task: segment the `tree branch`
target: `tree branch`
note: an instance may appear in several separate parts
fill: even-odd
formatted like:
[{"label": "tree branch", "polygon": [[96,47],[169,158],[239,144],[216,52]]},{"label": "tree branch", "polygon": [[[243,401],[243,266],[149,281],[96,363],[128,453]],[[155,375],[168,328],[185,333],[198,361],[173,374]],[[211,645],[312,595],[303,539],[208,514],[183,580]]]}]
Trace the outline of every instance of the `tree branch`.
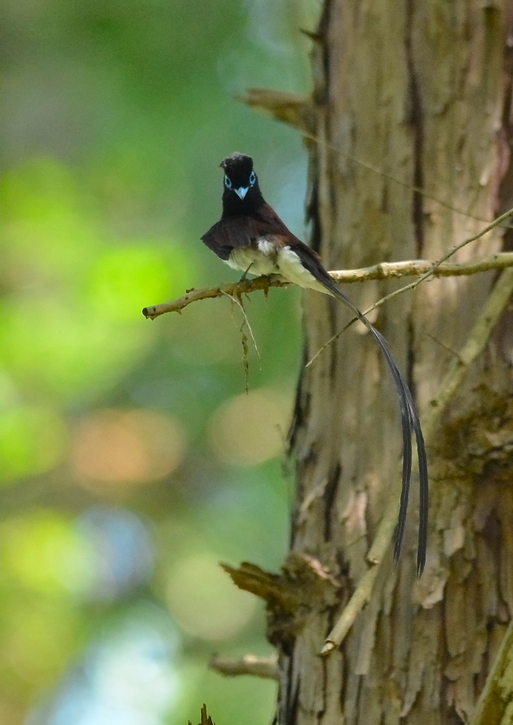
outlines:
[{"label": "tree branch", "polygon": [[310,97],[292,93],[267,89],[253,88],[236,97],[238,100],[252,108],[256,109],[270,115],[276,119],[298,129],[306,135],[313,133],[316,126],[313,101]]},{"label": "tree branch", "polygon": [[267,657],[258,657],[254,655],[248,654],[238,659],[227,658],[217,655],[213,655],[209,663],[210,669],[226,676],[232,676],[249,675],[261,678],[279,680],[278,662],[278,658],[275,654]]},{"label": "tree branch", "polygon": [[[366,268],[329,272],[337,282],[347,284],[412,276],[424,278],[430,274],[437,277],[456,276],[465,276],[492,270],[498,270],[513,266],[513,252],[491,254],[476,261],[459,264],[445,263],[434,263],[423,260],[404,261],[392,263],[380,263]],[[267,293],[269,287],[284,287],[290,284],[279,275],[266,276],[234,283],[224,283],[215,288],[195,289],[188,290],[185,295],[175,300],[146,307],[141,311],[146,318],[153,319],[167,312],[180,312],[187,306],[196,301],[228,295],[236,298],[251,292],[262,290]]]},{"label": "tree branch", "polygon": [[271,276],[261,276],[254,279],[241,281],[234,283],[224,283],[214,288],[188,290],[185,295],[175,300],[143,308],[142,313],[147,319],[153,319],[167,312],[180,312],[188,305],[199,300],[219,297],[227,295],[231,297],[240,298],[241,296],[255,291],[262,290],[266,293],[271,286],[286,286],[290,284],[278,275]]}]

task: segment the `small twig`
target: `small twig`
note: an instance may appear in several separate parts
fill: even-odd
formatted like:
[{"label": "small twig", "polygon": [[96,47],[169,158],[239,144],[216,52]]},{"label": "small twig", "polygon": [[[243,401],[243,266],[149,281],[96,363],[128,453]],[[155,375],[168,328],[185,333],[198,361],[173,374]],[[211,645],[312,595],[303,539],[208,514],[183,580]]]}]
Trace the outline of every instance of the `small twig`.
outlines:
[{"label": "small twig", "polygon": [[484,349],[492,332],[504,309],[509,303],[513,290],[513,269],[507,269],[502,272],[478,316],[464,346],[460,351],[450,362],[436,398],[431,401],[424,417],[423,424],[426,438],[432,438],[435,433],[441,417],[448,404],[454,397],[463,380],[467,370]]},{"label": "small twig", "polygon": [[242,361],[245,379],[245,391],[247,395],[249,392],[249,358],[248,339],[244,329],[246,326],[248,329],[261,367],[261,358],[257,344],[250,324],[242,302],[242,298],[233,296],[223,291],[223,294],[230,298],[240,309],[243,316],[243,320],[242,323],[238,329],[241,335],[242,351]]},{"label": "small twig", "polygon": [[[411,284],[415,286],[430,274],[437,277],[454,276],[465,276],[492,270],[496,270],[513,266],[513,252],[491,254],[476,261],[459,264],[452,264],[439,262],[435,263],[423,260],[404,261],[392,263],[380,263],[370,267],[352,270],[341,270],[329,272],[336,281],[345,284],[360,283],[372,280],[381,280],[421,275],[421,279]],[[142,312],[146,318],[152,319],[169,312],[180,312],[191,303],[204,299],[215,298],[225,295],[238,297],[259,290],[267,291],[270,287],[284,287],[290,284],[277,274],[267,277],[260,277],[235,283],[225,283],[214,288],[191,290],[178,299],[144,308]],[[409,285],[391,294],[395,295],[412,287]],[[389,296],[377,302],[375,306],[380,306]]]},{"label": "small twig", "polygon": [[213,655],[209,663],[209,668],[226,676],[234,676],[249,675],[261,678],[279,680],[278,658],[275,654],[267,657],[258,657],[254,655],[248,654],[238,659],[229,658]]},{"label": "small twig", "polygon": [[453,356],[458,357],[459,353],[455,350],[436,337],[426,330],[425,329],[424,334],[432,340],[433,342],[441,347]]},{"label": "small twig", "polygon": [[356,618],[359,613],[369,601],[379,569],[378,565],[374,565],[366,571],[366,572],[361,578],[356,589],[327,638],[321,651],[321,655],[327,655],[340,645],[351,628]]},{"label": "small twig", "polygon": [[[423,427],[426,447],[433,439],[441,419],[448,405],[461,385],[468,369],[484,349],[491,334],[502,312],[508,303],[513,292],[513,269],[506,269],[501,275],[490,294],[458,356],[451,361],[447,372],[440,386],[440,392],[430,403],[423,418]],[[327,655],[339,646],[355,621],[356,617],[370,599],[378,572],[394,534],[400,490],[397,483],[389,500],[375,537],[367,556],[369,568],[361,578],[352,596],[326,640],[321,653]]]}]

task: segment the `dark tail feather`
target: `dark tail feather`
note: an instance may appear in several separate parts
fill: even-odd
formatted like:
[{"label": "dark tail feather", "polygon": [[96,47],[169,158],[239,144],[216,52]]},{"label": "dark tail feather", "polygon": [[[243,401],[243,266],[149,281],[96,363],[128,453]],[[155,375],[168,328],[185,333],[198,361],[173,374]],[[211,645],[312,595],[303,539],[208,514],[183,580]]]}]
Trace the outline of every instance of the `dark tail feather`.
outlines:
[{"label": "dark tail feather", "polygon": [[394,381],[399,398],[403,436],[403,456],[402,485],[398,521],[395,538],[394,557],[397,561],[400,554],[405,528],[410,487],[412,464],[412,432],[415,436],[419,468],[420,500],[419,507],[419,524],[417,562],[417,570],[419,577],[424,569],[426,558],[428,515],[428,476],[426,451],[419,417],[408,385],[396,363],[384,338],[349,298],[340,291],[331,278],[326,272],[327,278],[322,274],[314,275],[323,285],[349,307],[359,320],[363,322],[372,334],[379,346],[384,356]]}]

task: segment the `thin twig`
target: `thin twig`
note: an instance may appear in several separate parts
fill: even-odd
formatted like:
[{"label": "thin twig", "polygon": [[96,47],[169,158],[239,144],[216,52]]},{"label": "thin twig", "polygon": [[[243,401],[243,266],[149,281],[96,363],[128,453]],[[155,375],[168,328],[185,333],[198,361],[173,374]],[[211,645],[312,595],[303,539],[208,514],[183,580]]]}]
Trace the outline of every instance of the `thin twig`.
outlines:
[{"label": "thin twig", "polygon": [[[440,421],[448,405],[459,389],[469,368],[484,349],[491,334],[502,312],[508,303],[513,292],[513,269],[505,269],[490,294],[458,356],[449,363],[449,368],[440,386],[440,392],[429,404],[423,419],[423,428],[427,447],[434,437]],[[394,534],[400,490],[397,483],[389,500],[372,545],[367,556],[370,567],[361,578],[352,596],[326,640],[321,654],[327,655],[339,646],[355,621],[356,617],[370,599],[376,578]]]},{"label": "thin twig", "polygon": [[253,331],[246,313],[241,299],[233,295],[228,294],[227,292],[223,291],[222,293],[231,299],[239,308],[243,316],[243,324],[241,328],[241,333],[244,325],[248,328],[253,344],[256,353],[259,360],[261,362],[261,357]]},{"label": "thin twig", "polygon": [[248,329],[261,367],[261,358],[254,334],[242,302],[242,298],[231,295],[223,291],[226,296],[239,307],[243,317],[242,323],[238,329],[241,335],[241,340],[243,352],[242,355],[242,361],[245,379],[245,391],[247,395],[249,392],[249,353],[247,341],[247,336],[244,330],[246,326]]},{"label": "thin twig", "polygon": [[[380,263],[369,267],[352,270],[340,270],[329,272],[336,281],[346,284],[411,276],[421,276],[421,279],[405,287],[395,291],[391,296],[415,286],[430,274],[437,277],[454,276],[464,276],[513,266],[513,252],[491,254],[476,261],[457,264],[438,262],[434,263],[423,260],[404,261],[392,263]],[[190,290],[183,296],[175,300],[145,307],[142,311],[146,318],[152,319],[169,312],[180,312],[191,303],[204,299],[215,298],[225,295],[239,297],[248,293],[261,290],[267,292],[270,287],[284,287],[290,284],[277,274],[267,277],[259,277],[234,283],[226,283],[213,288]],[[375,307],[384,303],[390,295],[377,302]]]},{"label": "thin twig", "polygon": [[278,662],[278,658],[275,654],[264,658],[248,654],[238,659],[229,658],[213,655],[209,663],[210,669],[214,670],[226,676],[234,676],[249,675],[261,678],[279,680]]}]

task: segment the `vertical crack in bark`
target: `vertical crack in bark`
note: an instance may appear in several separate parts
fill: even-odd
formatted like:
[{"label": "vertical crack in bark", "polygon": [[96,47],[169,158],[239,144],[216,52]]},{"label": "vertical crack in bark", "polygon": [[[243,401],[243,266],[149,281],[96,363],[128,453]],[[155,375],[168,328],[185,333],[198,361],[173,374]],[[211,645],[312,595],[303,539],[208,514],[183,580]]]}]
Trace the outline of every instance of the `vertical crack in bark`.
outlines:
[{"label": "vertical crack in bark", "polygon": [[330,693],[328,690],[328,676],[327,669],[328,663],[326,658],[322,658],[321,662],[322,672],[322,688],[323,692],[322,695],[323,707],[322,711],[317,713],[317,723],[321,723],[326,709],[326,703],[329,701]]},{"label": "vertical crack in bark", "polygon": [[324,491],[323,497],[324,499],[324,540],[328,542],[331,540],[331,531],[332,517],[331,519],[332,508],[336,497],[341,471],[340,463],[338,463],[330,476]]},{"label": "vertical crack in bark", "polygon": [[289,675],[289,681],[294,683],[294,685],[289,692],[288,706],[286,714],[287,720],[284,720],[284,724],[295,725],[298,720],[299,699],[300,681],[299,677],[295,678],[294,671],[293,672],[295,657],[291,658],[291,667]]},{"label": "vertical crack in bark", "polygon": [[[513,142],[513,120],[512,116],[513,110],[513,37],[511,28],[509,28],[507,41],[504,56],[504,96],[501,126],[499,133],[499,151],[503,175],[500,183],[498,196],[499,202],[497,213],[503,213],[513,206],[513,165],[511,161],[511,149]],[[503,236],[503,251],[513,251],[513,231],[508,227]]]},{"label": "vertical crack in bark", "polygon": [[[406,55],[409,79],[410,119],[414,135],[414,164],[413,185],[418,188],[423,188],[423,169],[422,164],[423,160],[424,134],[424,118],[418,79],[416,74],[413,47],[413,21],[415,0],[406,0],[407,22],[407,28],[405,37]],[[418,191],[413,191],[412,214],[415,236],[416,252],[417,258],[422,258],[424,237],[423,226],[423,195]]]},{"label": "vertical crack in bark", "polygon": [[317,106],[322,106],[327,105],[328,101],[329,75],[329,49],[328,32],[330,27],[331,9],[331,0],[326,0],[323,5],[322,12],[319,23],[317,34],[321,40],[320,44],[321,50],[322,84],[316,83],[314,90],[314,101]]},{"label": "vertical crack in bark", "polygon": [[[413,174],[413,185],[418,189],[423,188],[424,181],[423,168],[424,128],[424,117],[418,79],[416,73],[413,46],[413,33],[415,0],[406,0],[406,9],[407,15],[405,39],[406,57],[407,62],[410,110],[410,121],[414,133],[413,156],[414,169]],[[415,237],[415,251],[418,258],[422,258],[424,243],[423,210],[423,197],[421,193],[415,190],[412,197],[412,218]],[[407,328],[407,379],[415,397],[413,369],[414,369],[414,341],[415,333],[412,321],[410,316]]]},{"label": "vertical crack in bark", "polygon": [[303,348],[298,380],[295,392],[295,396],[291,419],[287,436],[287,446],[286,455],[288,461],[294,455],[299,431],[304,427],[305,422],[308,418],[310,410],[310,405],[311,397],[308,391],[308,386],[304,383],[305,370],[305,366],[310,356],[308,350],[306,341]]}]

